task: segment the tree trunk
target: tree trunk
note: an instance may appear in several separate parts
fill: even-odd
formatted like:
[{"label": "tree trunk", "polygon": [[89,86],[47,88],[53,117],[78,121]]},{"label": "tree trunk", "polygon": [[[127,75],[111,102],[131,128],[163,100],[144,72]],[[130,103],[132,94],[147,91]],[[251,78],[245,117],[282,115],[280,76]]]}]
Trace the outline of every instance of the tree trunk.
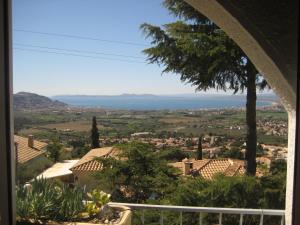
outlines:
[{"label": "tree trunk", "polygon": [[256,71],[253,65],[249,62],[248,63],[248,68],[247,75],[248,73],[247,86],[247,92],[246,113],[247,134],[246,141],[246,159],[247,163],[246,167],[246,171],[248,175],[255,176],[256,172],[256,158],[257,138],[256,117]]}]

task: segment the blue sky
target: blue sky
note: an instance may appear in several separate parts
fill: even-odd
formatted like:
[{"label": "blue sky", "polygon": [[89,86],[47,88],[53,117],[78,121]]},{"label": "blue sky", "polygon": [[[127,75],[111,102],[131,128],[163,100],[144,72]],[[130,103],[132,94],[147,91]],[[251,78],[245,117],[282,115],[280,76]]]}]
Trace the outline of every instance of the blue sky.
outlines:
[{"label": "blue sky", "polygon": [[[146,57],[141,51],[149,45],[149,39],[147,41],[138,27],[145,22],[157,25],[165,24],[176,20],[162,5],[162,0],[13,0],[13,35],[14,49],[13,53],[14,85],[14,92],[27,91],[50,96],[63,94],[114,95],[125,93],[146,94],[180,94],[195,93],[195,88],[181,82],[178,75],[170,74],[161,74],[162,69],[156,65],[150,65],[146,63]],[[46,35],[21,31],[21,30],[89,37],[104,40],[136,43],[134,45],[74,38],[70,38],[63,36]],[[57,50],[62,49],[124,55],[139,58],[124,57]],[[126,60],[135,62],[126,62],[117,60]],[[81,57],[77,55],[82,55],[90,57]],[[57,53],[68,54],[63,55]]]},{"label": "blue sky", "polygon": [[[149,43],[144,37],[139,29],[140,24],[147,22],[160,25],[175,20],[161,4],[162,0],[25,0],[13,0],[13,10],[14,74],[14,92],[29,91],[49,96],[61,94],[104,94],[141,93],[164,94],[193,93],[194,88],[180,82],[179,76],[170,74],[161,75],[161,69],[156,65],[148,65],[145,61],[146,57],[141,52]],[[89,55],[84,53],[68,52],[57,50],[33,47],[27,45],[53,48],[59,48],[92,51],[109,54],[120,54],[142,58],[119,57],[93,54],[92,56],[135,61],[143,63],[131,63],[105,59],[80,57],[34,51],[42,51]],[[89,40],[37,34],[17,31],[23,30],[73,35],[91,37],[108,40],[138,43],[143,45],[130,45]]]}]

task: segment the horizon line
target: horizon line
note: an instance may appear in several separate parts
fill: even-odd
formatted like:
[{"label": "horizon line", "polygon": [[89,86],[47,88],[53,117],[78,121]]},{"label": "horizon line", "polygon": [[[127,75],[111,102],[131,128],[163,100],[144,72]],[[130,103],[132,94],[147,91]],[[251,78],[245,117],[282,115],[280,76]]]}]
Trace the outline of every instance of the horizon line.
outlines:
[{"label": "horizon line", "polygon": [[[210,93],[212,92],[207,92],[201,91],[203,92],[183,93],[178,93],[164,94],[156,93],[158,94],[150,93],[129,93],[109,94],[58,94],[50,95],[27,91],[18,91],[13,93],[13,94],[24,93],[28,93],[35,94],[48,97],[50,98],[64,96],[69,96],[94,97],[104,96],[109,97],[126,96],[156,96],[160,97],[161,96],[165,97],[178,96],[185,96],[190,95],[199,96],[215,96],[213,95],[222,96],[231,96],[229,95],[238,96],[246,96],[246,93],[238,93],[234,94],[233,92],[223,92],[225,91]],[[259,92],[258,90],[257,95],[272,95],[277,96],[273,91],[263,92]]]}]

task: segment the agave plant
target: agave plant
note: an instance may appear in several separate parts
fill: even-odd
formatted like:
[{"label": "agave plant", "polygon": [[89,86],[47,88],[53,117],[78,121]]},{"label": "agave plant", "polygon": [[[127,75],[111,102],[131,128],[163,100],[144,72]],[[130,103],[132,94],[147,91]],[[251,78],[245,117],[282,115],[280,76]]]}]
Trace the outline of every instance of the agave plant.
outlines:
[{"label": "agave plant", "polygon": [[77,187],[72,188],[72,189],[65,185],[62,188],[62,192],[59,210],[59,215],[62,220],[71,220],[77,218],[80,213],[84,211],[85,208],[83,203],[84,193],[82,189]]},{"label": "agave plant", "polygon": [[60,195],[59,190],[55,184],[45,179],[38,179],[38,180],[33,181],[31,190],[29,194],[31,205],[30,204],[32,218],[36,220],[40,219],[41,220],[45,220],[49,219],[54,218],[57,216],[57,206],[59,205],[59,201]]},{"label": "agave plant", "polygon": [[24,187],[18,187],[17,190],[16,197],[17,195],[16,202],[17,210],[17,214],[19,218],[25,220],[30,218],[30,210],[31,212],[30,205],[30,201],[28,191],[28,189]]},{"label": "agave plant", "polygon": [[23,186],[17,187],[17,215],[20,220],[24,220],[33,219],[34,221],[43,220],[56,220],[67,221],[77,217],[78,214],[84,210],[84,202],[83,204],[84,191],[79,188],[70,188],[65,185],[60,185],[54,182],[49,181],[44,179],[37,179],[32,182],[30,188]]},{"label": "agave plant", "polygon": [[22,219],[45,220],[52,217],[56,215],[56,208],[55,206],[58,202],[58,194],[55,190],[53,184],[43,179],[38,180],[34,180],[30,187],[23,186],[17,187],[17,215]]}]

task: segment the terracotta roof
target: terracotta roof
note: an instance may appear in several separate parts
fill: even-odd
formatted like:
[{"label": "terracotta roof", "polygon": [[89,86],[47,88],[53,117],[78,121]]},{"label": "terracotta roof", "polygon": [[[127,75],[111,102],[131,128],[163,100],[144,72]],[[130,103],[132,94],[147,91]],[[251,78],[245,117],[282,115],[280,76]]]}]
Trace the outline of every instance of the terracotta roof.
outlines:
[{"label": "terracotta roof", "polygon": [[[192,168],[190,171],[190,175],[191,173],[195,174],[196,173],[206,179],[212,179],[215,174],[221,173],[227,176],[232,176],[241,175],[245,173],[245,168],[244,170],[245,162],[242,160],[238,160],[232,159],[226,158],[228,159],[211,159],[197,160],[191,159],[187,161],[191,163],[192,163]],[[183,165],[186,160],[184,162],[180,162],[170,163],[169,165],[173,166],[183,171]]]},{"label": "terracotta roof", "polygon": [[199,173],[203,178],[208,179],[212,179],[214,175],[215,175],[219,173],[224,173],[230,165],[229,161],[225,159],[212,159],[214,160],[210,160],[209,162],[199,169],[195,169],[199,171]]},{"label": "terracotta roof", "polygon": [[14,136],[14,142],[17,143],[17,153],[18,163],[24,163],[45,153],[45,150],[44,150],[47,145],[47,143],[42,142],[35,140],[34,140],[33,144],[33,148],[29,147],[28,144],[28,138],[23,137],[15,135]]},{"label": "terracotta roof", "polygon": [[102,148],[98,148],[90,150],[87,154],[80,159],[70,170],[75,171],[96,171],[101,170],[102,165],[101,164],[98,160],[97,162],[97,158],[102,157],[108,157],[110,156],[115,157],[118,155],[119,151],[117,148],[111,147],[106,147]]},{"label": "terracotta roof", "polygon": [[228,167],[224,173],[224,174],[228,176],[232,176],[241,175],[245,173],[245,169],[243,164],[242,166],[241,164],[237,162],[235,163],[234,163]]},{"label": "terracotta roof", "polygon": [[193,163],[193,168],[202,168],[203,167],[210,162],[210,159],[205,159],[201,160],[195,160]]}]

